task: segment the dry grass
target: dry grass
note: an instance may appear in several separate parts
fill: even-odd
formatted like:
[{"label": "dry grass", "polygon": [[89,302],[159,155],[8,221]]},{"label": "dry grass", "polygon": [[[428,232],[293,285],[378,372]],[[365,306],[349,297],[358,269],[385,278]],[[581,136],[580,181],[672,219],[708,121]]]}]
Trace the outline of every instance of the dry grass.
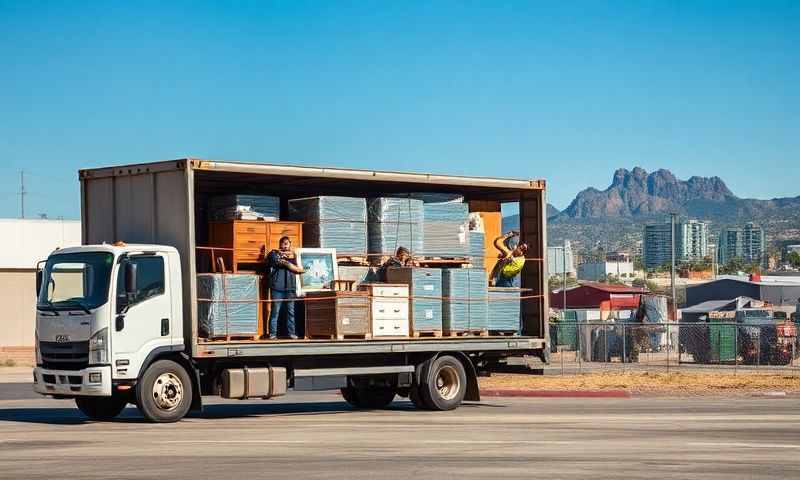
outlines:
[{"label": "dry grass", "polygon": [[603,372],[575,375],[553,376],[542,376],[518,374],[495,374],[491,377],[480,379],[480,387],[486,389],[572,390],[625,390],[636,393],[660,395],[724,395],[747,394],[780,391],[791,393],[800,393],[800,376],[776,374],[761,374],[739,373],[735,375],[728,373],[697,373],[627,372]]}]

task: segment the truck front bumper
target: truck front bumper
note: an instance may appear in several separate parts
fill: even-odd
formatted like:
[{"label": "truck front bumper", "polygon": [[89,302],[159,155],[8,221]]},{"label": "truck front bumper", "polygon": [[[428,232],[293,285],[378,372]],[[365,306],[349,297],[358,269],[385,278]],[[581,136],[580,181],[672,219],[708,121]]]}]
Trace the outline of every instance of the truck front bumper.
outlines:
[{"label": "truck front bumper", "polygon": [[95,367],[89,367],[82,370],[53,370],[36,367],[33,372],[34,378],[34,391],[41,394],[73,397],[78,396],[111,396],[112,392],[111,366],[99,366]]}]

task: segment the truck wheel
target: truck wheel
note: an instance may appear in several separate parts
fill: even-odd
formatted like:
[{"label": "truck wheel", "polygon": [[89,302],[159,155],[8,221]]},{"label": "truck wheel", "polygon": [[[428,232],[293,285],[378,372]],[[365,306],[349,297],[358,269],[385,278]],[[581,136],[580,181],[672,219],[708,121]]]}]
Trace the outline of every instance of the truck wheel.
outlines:
[{"label": "truck wheel", "polygon": [[422,379],[422,383],[419,387],[420,391],[420,396],[426,406],[433,410],[452,410],[458,407],[465,397],[467,386],[467,378],[465,370],[461,362],[454,357],[446,355],[436,358],[425,371]]},{"label": "truck wheel", "polygon": [[150,421],[160,423],[165,423],[178,421],[188,413],[191,405],[193,392],[191,380],[185,369],[176,362],[169,360],[159,360],[150,365],[145,372],[136,388],[137,402],[141,413]]},{"label": "truck wheel", "polygon": [[115,395],[110,397],[75,397],[76,407],[85,415],[93,420],[102,421],[111,420],[121,413],[128,403],[127,398]]},{"label": "truck wheel", "polygon": [[396,389],[390,388],[357,389],[351,386],[341,389],[342,395],[346,402],[356,408],[369,409],[377,409],[384,408],[392,402],[396,394]]},{"label": "truck wheel", "polygon": [[430,410],[430,408],[426,405],[421,397],[419,390],[420,390],[417,385],[413,385],[409,390],[409,394],[408,398],[417,409],[422,410]]}]

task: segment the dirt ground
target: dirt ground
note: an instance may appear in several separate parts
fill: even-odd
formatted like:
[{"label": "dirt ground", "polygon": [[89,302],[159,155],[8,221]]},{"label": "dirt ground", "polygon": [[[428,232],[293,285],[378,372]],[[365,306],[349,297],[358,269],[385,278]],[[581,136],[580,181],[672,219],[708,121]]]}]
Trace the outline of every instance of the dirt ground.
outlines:
[{"label": "dirt ground", "polygon": [[796,376],[785,374],[761,374],[739,373],[735,375],[727,373],[690,373],[632,372],[600,372],[574,375],[554,376],[544,376],[521,374],[494,374],[490,377],[480,379],[480,387],[486,389],[573,390],[625,390],[633,393],[649,395],[685,395],[689,396],[708,395],[744,395],[775,392],[785,392],[789,394],[800,394],[800,375]]}]

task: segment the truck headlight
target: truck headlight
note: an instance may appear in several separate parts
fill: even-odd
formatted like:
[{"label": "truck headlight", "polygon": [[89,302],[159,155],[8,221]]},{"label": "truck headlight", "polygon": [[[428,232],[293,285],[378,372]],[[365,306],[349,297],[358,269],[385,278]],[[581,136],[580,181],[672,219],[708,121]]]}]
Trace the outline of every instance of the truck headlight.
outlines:
[{"label": "truck headlight", "polygon": [[95,333],[89,340],[89,364],[108,364],[108,328],[106,327]]}]

